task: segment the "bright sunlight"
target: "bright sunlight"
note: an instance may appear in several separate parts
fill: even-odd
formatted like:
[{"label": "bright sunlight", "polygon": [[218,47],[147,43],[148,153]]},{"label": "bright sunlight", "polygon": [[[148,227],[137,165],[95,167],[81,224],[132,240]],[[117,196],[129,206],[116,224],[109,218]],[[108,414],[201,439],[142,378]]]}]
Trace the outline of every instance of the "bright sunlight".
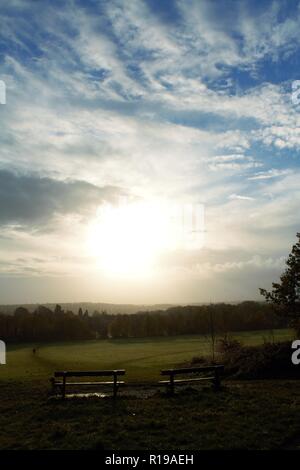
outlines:
[{"label": "bright sunlight", "polygon": [[106,204],[99,209],[97,216],[89,225],[87,236],[87,248],[89,255],[94,257],[98,266],[107,274],[120,276],[141,277],[150,275],[159,259],[161,254],[179,248],[183,241],[192,241],[195,237],[195,223],[200,220],[196,210],[188,206],[171,206],[161,200],[149,203],[141,202],[130,203],[124,202],[116,206]]},{"label": "bright sunlight", "polygon": [[98,266],[106,272],[110,274],[132,276],[144,276],[150,273],[159,255],[165,248],[168,242],[168,232],[167,219],[162,208],[159,209],[157,205],[141,203],[122,204],[116,207],[107,204],[99,210],[96,219],[92,221],[89,227],[87,242],[90,255],[95,256]]}]

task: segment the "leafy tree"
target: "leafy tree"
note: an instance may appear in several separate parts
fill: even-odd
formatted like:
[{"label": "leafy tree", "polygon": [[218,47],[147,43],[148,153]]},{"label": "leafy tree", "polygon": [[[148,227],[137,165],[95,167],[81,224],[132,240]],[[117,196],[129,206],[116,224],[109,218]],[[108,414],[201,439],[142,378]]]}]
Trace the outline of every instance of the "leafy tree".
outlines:
[{"label": "leafy tree", "polygon": [[50,316],[52,315],[52,311],[49,308],[42,305],[39,305],[35,310],[34,312],[36,315],[45,316],[45,317]]},{"label": "leafy tree", "polygon": [[20,306],[16,308],[14,314],[16,317],[19,316],[29,315],[29,311],[24,307]]},{"label": "leafy tree", "polygon": [[300,233],[297,233],[298,240],[295,245],[293,245],[292,250],[286,262],[287,267],[283,274],[281,275],[279,283],[272,283],[272,289],[269,293],[266,289],[260,289],[260,293],[265,297],[266,301],[273,304],[277,313],[284,316],[290,320],[290,324],[298,330],[300,329]]},{"label": "leafy tree", "polygon": [[63,312],[62,308],[58,303],[55,307],[54,312],[56,314],[62,314]]}]

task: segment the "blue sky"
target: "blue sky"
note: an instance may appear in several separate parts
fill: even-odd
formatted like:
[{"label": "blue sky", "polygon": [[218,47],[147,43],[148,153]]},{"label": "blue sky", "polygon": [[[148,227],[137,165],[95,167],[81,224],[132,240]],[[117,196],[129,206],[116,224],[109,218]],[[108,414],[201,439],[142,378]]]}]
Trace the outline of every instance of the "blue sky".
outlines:
[{"label": "blue sky", "polygon": [[[292,82],[299,79],[300,23],[300,1],[198,1],[194,0],[66,1],[42,1],[13,0],[0,2],[0,79],[6,83],[6,105],[0,105],[0,276],[0,292],[3,302],[98,300],[117,302],[190,302],[258,298],[258,287],[268,287],[279,275],[299,227],[299,190],[300,106],[292,102]],[[120,279],[110,276],[99,268],[100,252],[86,249],[87,232],[103,205],[117,206],[121,197],[129,201],[165,201],[169,204],[203,206],[205,211],[205,243],[198,249],[179,246],[175,249],[158,250],[151,276]]]}]

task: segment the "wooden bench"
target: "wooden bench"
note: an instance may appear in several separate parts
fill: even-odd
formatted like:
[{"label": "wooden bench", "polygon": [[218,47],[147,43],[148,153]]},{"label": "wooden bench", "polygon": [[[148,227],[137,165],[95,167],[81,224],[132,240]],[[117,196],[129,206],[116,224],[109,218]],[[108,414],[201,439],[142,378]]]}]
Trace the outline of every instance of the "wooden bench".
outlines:
[{"label": "wooden bench", "polygon": [[[169,369],[161,371],[161,375],[165,376],[169,376],[169,380],[163,380],[158,383],[162,384],[166,384],[168,392],[173,396],[175,385],[182,385],[202,381],[211,381],[213,384],[214,390],[219,390],[221,386],[221,379],[220,377],[224,369],[224,365],[215,365],[213,366],[193,367],[189,368]],[[189,375],[191,374],[205,374],[204,376],[190,377],[175,379],[175,376],[180,376]],[[211,375],[207,376],[206,373],[211,373]]]},{"label": "wooden bench", "polygon": [[[53,393],[56,394],[58,390],[62,394],[62,398],[66,397],[66,387],[72,387],[76,388],[83,387],[87,388],[91,387],[112,386],[113,390],[113,397],[116,398],[118,389],[124,382],[118,380],[118,376],[122,376],[126,374],[124,368],[119,370],[108,370],[86,371],[59,371],[54,373],[54,377],[50,379],[52,385]],[[91,381],[87,382],[79,381],[67,381],[67,378],[95,377],[105,377],[110,376],[114,379],[110,381]]]}]

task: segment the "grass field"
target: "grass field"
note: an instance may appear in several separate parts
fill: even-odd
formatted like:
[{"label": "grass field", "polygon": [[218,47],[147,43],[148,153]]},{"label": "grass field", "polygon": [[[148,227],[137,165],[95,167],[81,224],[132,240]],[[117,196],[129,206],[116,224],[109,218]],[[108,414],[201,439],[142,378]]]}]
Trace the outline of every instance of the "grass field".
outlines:
[{"label": "grass field", "polygon": [[[0,449],[67,449],[124,450],[139,449],[148,450],[257,449],[300,448],[300,381],[294,380],[236,381],[226,381],[222,390],[216,394],[209,385],[197,390],[193,387],[181,390],[173,397],[167,397],[164,390],[156,389],[146,399],[139,396],[120,396],[116,401],[109,399],[98,399],[48,400],[49,384],[48,379],[55,369],[89,369],[123,367],[127,369],[127,380],[158,380],[160,368],[176,365],[202,354],[211,354],[208,339],[201,336],[131,340],[95,341],[39,345],[35,356],[31,350],[38,345],[9,346],[7,366],[0,366]],[[268,332],[244,332],[234,336],[246,344],[258,344],[268,339]],[[274,340],[290,340],[293,332],[286,330],[276,330]]]},{"label": "grass field", "polygon": [[[7,360],[7,365],[0,368],[0,380],[15,379],[35,379],[48,377],[56,370],[80,369],[84,370],[99,369],[126,368],[126,381],[137,380],[158,380],[160,369],[174,366],[189,360],[195,356],[211,354],[211,346],[210,339],[205,336],[178,336],[174,337],[164,337],[118,340],[105,340],[64,343],[58,343],[35,345],[12,345],[8,347]],[[260,344],[264,341],[272,339],[269,331],[251,331],[249,332],[233,333],[232,336],[245,344],[252,345]],[[274,340],[282,341],[291,339],[293,333],[289,330],[274,330]],[[37,350],[36,355],[32,351],[34,346]]]}]

